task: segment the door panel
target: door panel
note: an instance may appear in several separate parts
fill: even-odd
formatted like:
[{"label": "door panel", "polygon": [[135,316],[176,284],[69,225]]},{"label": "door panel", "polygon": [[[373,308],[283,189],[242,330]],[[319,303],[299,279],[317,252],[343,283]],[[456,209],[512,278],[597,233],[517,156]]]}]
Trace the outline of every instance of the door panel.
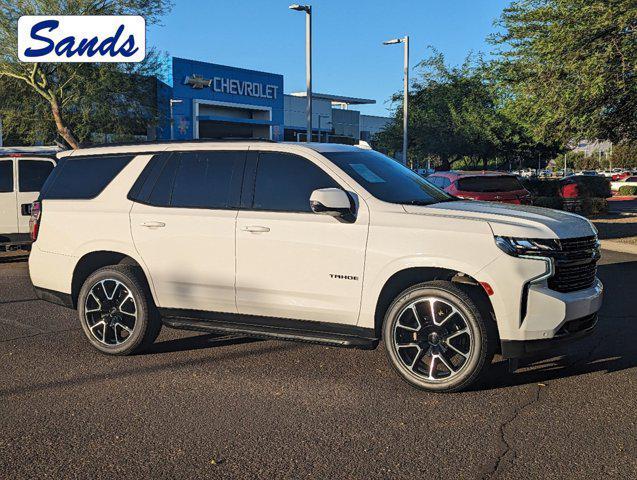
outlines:
[{"label": "door panel", "polygon": [[[237,305],[240,313],[336,323],[356,324],[360,306],[364,265],[364,254],[367,236],[367,214],[360,211],[356,223],[342,223],[332,217],[310,213],[240,211],[237,220]],[[263,232],[252,232],[253,227],[264,227],[270,230]]]},{"label": "door panel", "polygon": [[176,152],[151,159],[146,180],[139,187],[139,196],[130,213],[132,234],[135,245],[148,269],[160,307],[236,313],[235,286],[235,249],[236,223],[246,151],[227,152]]},{"label": "door panel", "polygon": [[19,158],[17,164],[17,178],[18,182],[17,197],[17,207],[18,229],[18,233],[29,233],[29,226],[30,214],[23,214],[22,205],[29,205],[38,198],[39,192],[55,165],[54,161],[47,159],[37,159]]},{"label": "door panel", "polygon": [[14,186],[14,182],[15,176],[14,172],[13,159],[2,159],[0,162],[0,235],[7,234],[13,234],[18,233],[18,225],[16,208],[17,196]]},{"label": "door panel", "polygon": [[251,207],[240,211],[237,218],[237,305],[239,313],[335,323],[357,324],[361,298],[364,264],[364,256],[368,230],[368,212],[365,204],[359,204],[356,222],[348,223],[333,217],[312,213],[308,200],[314,188],[345,187],[309,159],[293,155],[260,152],[258,160]]},{"label": "door panel", "polygon": [[135,245],[150,273],[160,307],[229,312],[236,313],[234,285],[235,265],[235,232],[236,210],[213,210],[157,207],[149,205],[135,204],[131,211],[131,228]]}]

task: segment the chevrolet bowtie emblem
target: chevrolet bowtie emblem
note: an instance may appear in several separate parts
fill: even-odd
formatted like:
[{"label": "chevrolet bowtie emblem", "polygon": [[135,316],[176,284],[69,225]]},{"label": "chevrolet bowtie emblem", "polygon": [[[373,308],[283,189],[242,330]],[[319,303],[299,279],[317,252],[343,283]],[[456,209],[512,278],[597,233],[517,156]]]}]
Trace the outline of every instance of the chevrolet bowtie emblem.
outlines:
[{"label": "chevrolet bowtie emblem", "polygon": [[184,84],[192,87],[196,89],[202,89],[205,87],[210,87],[212,80],[210,79],[206,79],[202,76],[194,74],[193,75],[185,77]]}]

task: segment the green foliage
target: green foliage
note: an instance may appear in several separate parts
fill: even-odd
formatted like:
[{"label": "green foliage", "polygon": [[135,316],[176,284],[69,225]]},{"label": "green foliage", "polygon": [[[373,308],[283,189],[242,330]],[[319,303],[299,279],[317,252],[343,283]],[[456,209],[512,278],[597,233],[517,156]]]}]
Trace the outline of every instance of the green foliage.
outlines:
[{"label": "green foliage", "polygon": [[559,179],[544,178],[530,177],[520,179],[523,186],[536,197],[559,197],[559,193],[561,185]]},{"label": "green foliage", "polygon": [[[40,139],[48,143],[58,134],[73,149],[95,132],[126,135],[146,132],[146,126],[156,123],[158,114],[153,95],[156,85],[154,77],[162,77],[166,68],[165,57],[153,49],[147,49],[146,59],[139,63],[32,63],[20,63],[17,57],[17,19],[23,15],[143,15],[148,24],[153,24],[172,7],[169,0],[38,0],[0,0],[0,99],[5,131],[9,137],[28,143]],[[28,114],[21,118],[23,108]]]},{"label": "green foliage", "polygon": [[610,182],[607,178],[600,176],[574,176],[561,180],[562,184],[573,183],[577,184],[579,192],[579,197],[584,198],[607,198],[611,196]]},{"label": "green foliage", "polygon": [[[521,125],[508,116],[502,105],[501,92],[489,78],[485,64],[479,59],[474,61],[470,56],[461,67],[450,67],[446,65],[442,54],[435,52],[417,65],[421,73],[411,85],[409,100],[409,159],[417,166],[422,166],[426,158],[434,159],[434,164],[446,169],[456,162],[473,169],[481,165],[485,168],[491,163],[519,165],[524,159],[537,166],[538,155],[542,158],[551,158],[558,150],[554,147],[535,143]],[[375,137],[374,143],[376,147],[394,154],[402,148],[402,93],[396,93],[392,99],[396,106],[392,123]]]},{"label": "green foliage", "polygon": [[[585,156],[583,152],[578,152],[570,151],[562,155],[558,155],[554,160],[556,170],[563,170],[565,165],[569,169],[576,171],[587,170],[608,169],[610,165],[608,156],[605,154],[600,155],[596,154]],[[612,166],[615,166],[613,162]]]},{"label": "green foliage", "polygon": [[558,196],[543,196],[539,197],[535,197],[533,201],[533,205],[535,206],[554,209],[561,210],[563,207],[563,199]]},{"label": "green foliage", "polygon": [[608,201],[604,198],[587,197],[579,199],[566,201],[563,202],[563,209],[567,211],[577,213],[581,215],[588,216],[600,214],[608,212]]},{"label": "green foliage", "polygon": [[612,166],[620,168],[632,168],[637,166],[637,140],[632,141],[627,141],[619,144],[613,147],[613,151],[611,157]]},{"label": "green foliage", "polygon": [[637,195],[637,186],[626,185],[619,187],[618,193],[619,195],[626,196],[633,196]]},{"label": "green foliage", "polygon": [[517,0],[505,9],[498,24],[503,32],[491,38],[494,43],[503,47],[495,67],[496,76],[509,91],[513,100],[508,106],[513,118],[518,118],[533,134],[534,138],[547,142],[556,140],[566,143],[572,139],[587,138],[606,138],[614,142],[637,138],[637,19],[637,3],[633,0]]}]

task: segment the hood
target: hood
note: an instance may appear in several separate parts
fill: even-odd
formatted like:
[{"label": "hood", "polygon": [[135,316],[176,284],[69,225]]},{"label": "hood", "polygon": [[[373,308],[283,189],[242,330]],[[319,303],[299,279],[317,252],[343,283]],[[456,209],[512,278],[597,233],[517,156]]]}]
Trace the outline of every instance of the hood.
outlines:
[{"label": "hood", "polygon": [[539,207],[506,204],[493,202],[471,201],[450,201],[427,206],[415,206],[407,205],[403,206],[408,213],[446,217],[460,218],[471,220],[488,222],[495,236],[496,235],[524,238],[572,238],[590,236],[597,233],[591,223],[584,217],[571,213]]}]

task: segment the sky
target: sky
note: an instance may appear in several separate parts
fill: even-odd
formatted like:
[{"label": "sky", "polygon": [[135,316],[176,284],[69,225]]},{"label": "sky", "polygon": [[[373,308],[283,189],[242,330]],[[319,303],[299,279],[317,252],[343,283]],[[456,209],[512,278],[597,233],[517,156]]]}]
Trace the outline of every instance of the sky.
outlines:
[{"label": "sky", "polygon": [[[411,76],[417,74],[416,64],[429,54],[428,46],[433,46],[444,54],[449,64],[460,64],[469,52],[489,54],[495,48],[486,42],[486,37],[496,30],[493,24],[510,0],[313,0],[313,91],[317,92],[374,99],[377,104],[356,107],[364,113],[372,115],[388,115],[390,95],[402,89],[403,45],[382,46],[383,40],[410,35]],[[285,93],[305,91],[305,13],[288,10],[290,0],[174,0],[174,9],[162,19],[162,25],[149,27],[147,43],[173,56],[283,74]]]}]

